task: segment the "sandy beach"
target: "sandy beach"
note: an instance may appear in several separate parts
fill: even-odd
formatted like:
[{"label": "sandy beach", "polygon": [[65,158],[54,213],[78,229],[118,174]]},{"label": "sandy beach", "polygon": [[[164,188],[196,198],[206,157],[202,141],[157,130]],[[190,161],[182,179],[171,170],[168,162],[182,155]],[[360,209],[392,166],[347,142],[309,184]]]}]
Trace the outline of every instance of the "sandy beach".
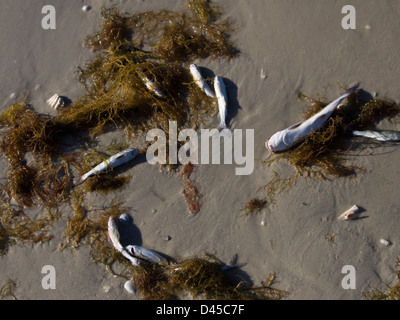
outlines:
[{"label": "sandy beach", "polygon": [[[326,180],[300,178],[290,190],[276,196],[275,202],[254,216],[242,216],[242,210],[248,200],[265,195],[259,189],[272,179],[274,170],[288,176],[295,171],[282,160],[268,167],[260,162],[269,156],[264,143],[274,133],[300,121],[305,104],[297,98],[300,92],[315,98],[319,95],[326,101],[331,101],[343,93],[342,88],[359,82],[362,89],[374,96],[400,101],[400,66],[398,62],[400,19],[400,3],[395,0],[354,0],[350,2],[356,10],[356,30],[342,29],[342,8],[349,3],[341,0],[216,0],[227,18],[232,19],[236,28],[230,37],[241,53],[233,59],[198,60],[197,64],[226,79],[231,129],[254,129],[254,171],[249,175],[235,175],[236,164],[199,164],[194,175],[203,195],[201,210],[195,215],[189,214],[182,192],[182,178],[142,161],[127,170],[132,177],[127,187],[106,196],[93,193],[85,196],[99,207],[115,198],[123,199],[136,227],[138,244],[175,257],[201,256],[204,251],[210,252],[226,263],[237,253],[242,277],[256,285],[264,281],[270,272],[276,272],[275,287],[290,293],[288,300],[364,300],[362,293],[373,287],[385,290],[385,284],[394,284],[396,261],[400,254],[400,208],[398,166],[400,147],[393,145],[364,150],[351,158],[352,163],[365,169],[354,178],[334,178]],[[102,22],[100,7],[115,5],[120,11],[129,13],[163,9],[179,10],[184,7],[185,1],[159,0],[72,1],[50,0],[1,0],[0,5],[0,53],[1,61],[0,112],[26,95],[36,112],[53,116],[57,113],[47,105],[46,100],[56,93],[75,101],[82,93],[82,87],[76,78],[76,69],[94,57],[94,53],[84,46],[85,39],[100,29]],[[50,229],[55,238],[41,244],[12,245],[6,254],[0,256],[0,285],[9,279],[16,281],[14,293],[18,299],[106,299],[140,299],[140,295],[129,294],[124,288],[124,280],[111,275],[103,265],[93,263],[88,248],[57,250],[67,223],[67,213]],[[42,7],[49,4],[56,8],[56,30],[42,29]],[[43,290],[41,269],[46,265],[53,265],[56,271],[56,289]],[[354,266],[356,273],[356,289],[344,289],[342,268],[347,265]],[[359,220],[341,221],[336,217],[355,204],[364,209]],[[6,181],[8,161],[0,157],[0,179]],[[385,121],[378,128],[400,130],[400,123]],[[111,142],[114,134],[105,134],[99,138],[99,144],[106,145]],[[380,243],[381,238],[390,241],[389,247]],[[90,11],[82,11],[83,5],[91,5]],[[219,119],[212,122],[217,127]]]}]

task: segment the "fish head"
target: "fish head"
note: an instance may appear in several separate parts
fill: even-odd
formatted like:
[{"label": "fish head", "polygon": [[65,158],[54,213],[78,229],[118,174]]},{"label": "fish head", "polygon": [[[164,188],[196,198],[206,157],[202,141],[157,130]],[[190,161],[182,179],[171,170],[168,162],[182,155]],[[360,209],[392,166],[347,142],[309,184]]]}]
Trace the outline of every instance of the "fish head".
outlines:
[{"label": "fish head", "polygon": [[266,142],[266,147],[269,151],[274,152],[278,152],[286,150],[288,148],[286,144],[284,142],[283,136],[283,132],[277,132],[268,140]]},{"label": "fish head", "polygon": [[138,155],[139,151],[138,149],[127,149],[127,151],[125,155],[126,156],[130,158],[131,159],[135,158]]},{"label": "fish head", "polygon": [[118,233],[118,231],[117,218],[114,216],[110,216],[108,222],[108,229],[109,235]]}]

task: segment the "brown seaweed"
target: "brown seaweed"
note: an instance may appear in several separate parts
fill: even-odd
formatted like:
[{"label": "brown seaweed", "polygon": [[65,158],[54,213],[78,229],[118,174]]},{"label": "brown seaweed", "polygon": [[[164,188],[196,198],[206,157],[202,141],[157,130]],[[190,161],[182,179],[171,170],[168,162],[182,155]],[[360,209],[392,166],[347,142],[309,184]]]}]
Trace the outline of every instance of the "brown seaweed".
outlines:
[{"label": "brown seaweed", "polygon": [[245,206],[242,210],[243,212],[243,216],[250,215],[256,215],[261,212],[261,211],[267,204],[268,203],[266,199],[262,199],[254,198],[247,202]]}]

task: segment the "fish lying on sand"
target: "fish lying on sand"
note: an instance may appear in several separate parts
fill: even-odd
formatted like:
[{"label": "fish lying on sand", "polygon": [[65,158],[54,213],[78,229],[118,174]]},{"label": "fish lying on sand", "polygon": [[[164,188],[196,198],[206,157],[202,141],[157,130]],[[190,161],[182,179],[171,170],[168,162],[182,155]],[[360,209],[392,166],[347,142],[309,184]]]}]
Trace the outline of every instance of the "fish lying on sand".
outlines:
[{"label": "fish lying on sand", "polygon": [[125,248],[121,245],[120,240],[120,235],[118,229],[118,221],[116,217],[112,216],[111,216],[108,221],[108,237],[111,242],[116,250],[120,252],[128,259],[129,259],[134,266],[139,266],[141,261],[137,258],[130,255]]},{"label": "fish lying on sand", "polygon": [[103,171],[104,171],[109,168],[114,168],[119,166],[132,160],[138,155],[139,151],[136,149],[127,149],[120,152],[106,160],[102,162],[94,168],[85,174],[81,176],[75,184],[75,186],[76,186],[82,183],[88,178]]},{"label": "fish lying on sand", "polygon": [[377,131],[369,130],[361,131],[353,130],[352,133],[353,136],[356,136],[370,138],[385,142],[399,142],[400,140],[400,131],[388,130]]},{"label": "fish lying on sand", "polygon": [[118,229],[117,217],[111,216],[108,221],[108,237],[111,242],[116,250],[120,252],[124,251],[123,250],[123,247],[120,242],[120,237]]},{"label": "fish lying on sand", "polygon": [[133,256],[147,261],[155,263],[164,265],[168,265],[169,264],[168,259],[167,259],[158,253],[152,250],[148,249],[135,245],[128,245],[127,247],[126,245],[126,250]]},{"label": "fish lying on sand", "polygon": [[216,97],[218,100],[219,113],[220,117],[220,121],[221,121],[218,127],[218,131],[221,131],[228,128],[226,124],[227,108],[227,97],[226,88],[224,83],[221,77],[217,76],[215,76],[214,83],[214,90],[215,88]]},{"label": "fish lying on sand", "polygon": [[358,84],[348,90],[341,96],[337,99],[332,102],[320,111],[308,119],[276,133],[268,140],[266,142],[266,146],[271,152],[275,152],[284,151],[294,146],[304,140],[306,136],[322,127],[331,115],[342,102],[345,99],[350,95],[355,92],[358,87]]},{"label": "fish lying on sand", "polygon": [[193,64],[191,64],[190,67],[190,71],[197,85],[204,91],[206,95],[212,98],[216,98],[215,94],[214,93],[206,82],[203,78],[197,65]]}]

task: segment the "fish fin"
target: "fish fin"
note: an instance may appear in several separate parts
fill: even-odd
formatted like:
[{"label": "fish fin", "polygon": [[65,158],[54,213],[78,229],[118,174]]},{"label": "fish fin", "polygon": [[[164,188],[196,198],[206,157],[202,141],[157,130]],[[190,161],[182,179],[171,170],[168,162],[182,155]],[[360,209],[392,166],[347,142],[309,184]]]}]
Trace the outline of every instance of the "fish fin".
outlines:
[{"label": "fish fin", "polygon": [[74,183],[73,181],[74,187],[80,185],[82,182],[83,184],[83,176],[80,176]]},{"label": "fish fin", "polygon": [[300,126],[303,122],[298,122],[300,123],[297,123],[293,125],[286,129],[288,130],[292,130]]},{"label": "fish fin", "polygon": [[360,84],[356,84],[356,85],[352,87],[346,91],[345,95],[349,95],[353,93],[358,89],[359,85]]},{"label": "fish fin", "polygon": [[229,137],[233,136],[232,135],[230,130],[226,125],[222,124],[217,128],[218,130],[218,132],[222,132]]}]

